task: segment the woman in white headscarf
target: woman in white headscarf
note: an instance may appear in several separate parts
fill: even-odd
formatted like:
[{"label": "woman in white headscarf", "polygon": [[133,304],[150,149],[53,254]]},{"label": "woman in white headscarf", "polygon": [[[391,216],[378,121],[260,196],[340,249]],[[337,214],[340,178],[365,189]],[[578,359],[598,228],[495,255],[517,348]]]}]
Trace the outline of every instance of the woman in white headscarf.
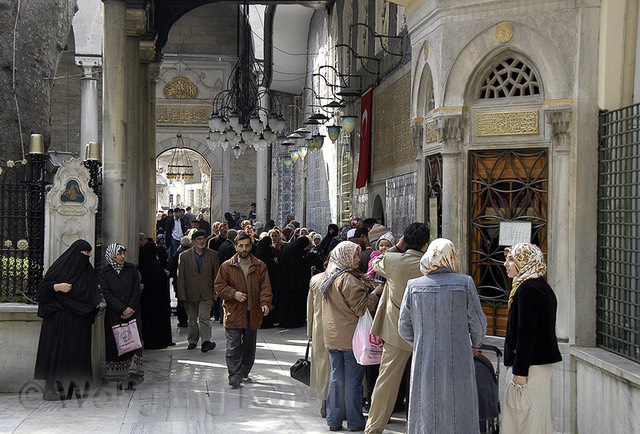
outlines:
[{"label": "woman in white headscarf", "polygon": [[349,241],[342,241],[331,251],[328,264],[320,285],[320,290],[323,298],[322,305],[323,339],[329,354],[331,369],[328,391],[326,411],[327,424],[332,432],[341,430],[343,421],[347,420],[347,428],[352,431],[364,431],[366,419],[362,413],[364,366],[357,364],[352,348],[352,338],[359,319],[367,309],[374,313],[383,286],[377,287],[373,292],[369,292],[371,288],[367,280],[357,271],[361,247]]},{"label": "woman in white headscarf", "polygon": [[482,310],[476,288],[471,277],[458,273],[458,255],[451,240],[440,238],[431,242],[421,261],[420,270],[425,276],[409,280],[401,306],[398,330],[401,337],[413,346],[409,408],[407,432],[411,434],[430,432],[441,434],[468,434],[479,433],[479,411],[472,348],[480,348],[486,331],[486,318]]},{"label": "woman in white headscarf", "polygon": [[508,276],[513,278],[508,304],[509,308],[504,353],[504,363],[508,368],[503,421],[503,432],[518,434],[541,434],[554,433],[551,421],[550,393],[553,364],[562,360],[555,332],[557,301],[552,289],[542,277],[547,273],[542,251],[535,244],[521,243],[505,249],[505,266]]},{"label": "woman in white headscarf", "polygon": [[99,286],[107,305],[105,320],[106,361],[105,380],[118,382],[118,386],[122,387],[123,383],[127,385],[127,389],[135,389],[135,386],[143,381],[144,377],[142,353],[141,349],[128,352],[119,356],[112,328],[115,325],[138,318],[140,310],[140,297],[141,293],[138,272],[135,265],[125,261],[126,249],[122,244],[114,243],[108,246],[105,253],[105,257],[107,264],[102,267],[99,277]]}]

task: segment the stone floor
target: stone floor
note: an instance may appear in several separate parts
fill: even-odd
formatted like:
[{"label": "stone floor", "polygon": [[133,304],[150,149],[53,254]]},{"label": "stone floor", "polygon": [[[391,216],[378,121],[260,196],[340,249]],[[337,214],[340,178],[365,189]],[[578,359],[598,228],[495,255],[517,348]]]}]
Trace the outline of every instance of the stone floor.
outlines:
[{"label": "stone floor", "polygon": [[[55,402],[42,401],[42,387],[36,384],[25,385],[21,394],[0,394],[0,433],[226,433],[318,433],[329,432],[326,421],[319,416],[320,401],[309,396],[309,387],[289,378],[289,368],[299,357],[303,357],[306,344],[306,328],[259,330],[256,361],[251,376],[254,382],[233,390],[228,386],[224,352],[224,330],[219,323],[214,323],[213,338],[219,347],[204,354],[199,350],[186,351],[186,329],[176,327],[173,332],[177,346],[164,350],[150,350],[145,352],[145,381],[134,391],[118,391],[113,384],[92,389],[86,398]],[[404,433],[406,424],[403,413],[395,413],[385,433]]]}]

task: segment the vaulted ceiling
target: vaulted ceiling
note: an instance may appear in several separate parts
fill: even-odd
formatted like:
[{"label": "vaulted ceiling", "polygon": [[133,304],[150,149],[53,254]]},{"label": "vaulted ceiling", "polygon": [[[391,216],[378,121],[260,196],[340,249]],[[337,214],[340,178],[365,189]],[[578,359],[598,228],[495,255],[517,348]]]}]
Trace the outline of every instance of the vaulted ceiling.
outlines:
[{"label": "vaulted ceiling", "polygon": [[[255,38],[256,47],[266,41],[264,46],[265,74],[271,74],[271,90],[299,94],[304,86],[304,80],[307,56],[307,44],[310,21],[315,10],[330,7],[334,0],[271,0],[234,2],[213,0],[156,0],[151,2],[151,25],[157,34],[156,49],[159,55],[167,42],[170,29],[185,14],[199,7],[212,3],[260,5],[266,5],[266,12],[263,19],[251,20],[253,35],[265,35]],[[145,6],[146,0],[129,0],[128,7]],[[230,22],[230,26],[236,26],[236,22]],[[258,53],[263,51],[257,48]]]}]

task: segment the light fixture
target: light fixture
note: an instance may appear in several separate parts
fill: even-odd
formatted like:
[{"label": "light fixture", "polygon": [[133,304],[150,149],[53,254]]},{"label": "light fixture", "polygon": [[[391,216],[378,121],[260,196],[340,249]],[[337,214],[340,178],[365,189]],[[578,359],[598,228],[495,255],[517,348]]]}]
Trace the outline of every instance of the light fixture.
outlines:
[{"label": "light fixture", "polygon": [[327,126],[327,130],[330,140],[334,143],[337,141],[340,135],[342,128],[342,126],[338,125],[330,125],[332,126]]},{"label": "light fixture", "polygon": [[[244,153],[243,147],[250,145],[257,149],[264,149],[277,140],[277,133],[284,131],[286,122],[283,116],[275,110],[271,112],[261,106],[261,101],[265,96],[269,95],[271,101],[276,103],[277,99],[266,89],[261,89],[257,79],[264,76],[261,63],[256,60],[254,53],[252,31],[249,21],[249,5],[246,3],[239,8],[238,33],[243,45],[239,47],[238,60],[230,74],[226,89],[218,93],[214,98],[212,104],[212,114],[209,120],[210,133],[209,138],[214,148],[221,144],[224,151],[231,142],[236,155],[235,145],[239,145],[240,151]],[[237,135],[242,135],[242,140],[236,139]],[[228,141],[225,147],[224,141]],[[240,144],[243,140],[245,145]]]},{"label": "light fixture", "polygon": [[317,134],[313,136],[314,148],[318,150],[320,150],[322,147],[324,143],[324,140],[325,136],[320,134]]},{"label": "light fixture", "polygon": [[293,163],[292,158],[290,155],[285,155],[282,159],[285,166],[288,167]]},{"label": "light fixture", "polygon": [[193,179],[194,176],[192,164],[187,152],[184,148],[184,144],[181,132],[176,135],[176,145],[170,162],[167,168],[166,178],[170,180],[176,180]]},{"label": "light fixture", "polygon": [[356,124],[358,118],[357,116],[349,115],[344,115],[346,116],[341,116],[341,124],[345,132],[348,136],[355,130]]},{"label": "light fixture", "polygon": [[299,158],[299,151],[296,149],[292,149],[290,152],[290,156],[293,162],[296,163]]},{"label": "light fixture", "polygon": [[[297,149],[299,157],[303,160],[304,160],[308,153],[308,148],[306,144],[301,144],[303,145],[299,145]],[[312,139],[307,139],[307,141],[310,140]]]}]

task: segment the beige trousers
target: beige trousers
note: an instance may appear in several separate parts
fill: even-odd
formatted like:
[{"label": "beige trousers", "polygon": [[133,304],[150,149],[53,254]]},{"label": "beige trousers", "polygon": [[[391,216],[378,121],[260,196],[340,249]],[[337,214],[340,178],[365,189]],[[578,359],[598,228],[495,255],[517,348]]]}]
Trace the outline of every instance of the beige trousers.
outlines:
[{"label": "beige trousers", "polygon": [[512,383],[513,374],[511,368],[507,369],[506,388],[504,401],[501,432],[507,434],[553,434],[551,419],[551,379],[554,365],[548,364],[546,365],[532,365],[529,369],[528,383],[524,386],[518,386]]},{"label": "beige trousers", "polygon": [[379,372],[371,398],[371,403],[366,426],[365,433],[370,434],[383,432],[393,411],[396,402],[396,398],[407,362],[412,355],[412,351],[405,351],[387,343],[384,343]]}]

